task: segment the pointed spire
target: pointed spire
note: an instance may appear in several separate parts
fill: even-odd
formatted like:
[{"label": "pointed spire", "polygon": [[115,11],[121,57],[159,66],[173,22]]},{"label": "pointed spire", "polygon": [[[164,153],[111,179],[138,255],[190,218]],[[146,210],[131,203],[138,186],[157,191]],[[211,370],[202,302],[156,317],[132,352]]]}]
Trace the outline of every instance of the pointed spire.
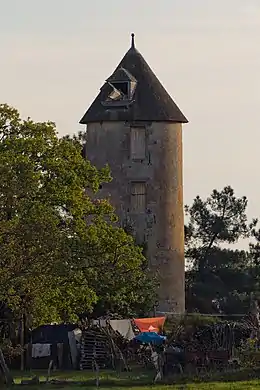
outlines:
[{"label": "pointed spire", "polygon": [[135,35],[133,32],[131,35],[131,48],[134,49],[135,47]]},{"label": "pointed spire", "polygon": [[[131,37],[131,46],[111,76],[106,81],[95,100],[84,115],[80,122],[82,124],[104,121],[123,121],[121,122],[136,120],[134,121],[155,122],[163,122],[184,123],[188,122],[180,110],[164,88],[147,63],[135,47],[134,35],[132,32]],[[128,108],[123,110],[119,104],[116,118],[111,114],[112,110],[107,109],[107,105],[103,103],[108,101],[107,100],[112,91],[109,82],[113,85],[116,82],[124,82],[135,83],[134,91],[134,95],[131,95],[131,100]],[[119,94],[113,89],[112,97],[115,98],[114,103],[119,102],[116,99]],[[122,102],[130,102],[128,100]]]}]

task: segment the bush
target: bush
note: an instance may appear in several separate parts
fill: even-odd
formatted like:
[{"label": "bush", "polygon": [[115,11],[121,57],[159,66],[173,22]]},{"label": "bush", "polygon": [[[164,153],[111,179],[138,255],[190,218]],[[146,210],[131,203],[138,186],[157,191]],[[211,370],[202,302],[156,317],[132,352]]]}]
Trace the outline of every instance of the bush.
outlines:
[{"label": "bush", "polygon": [[7,362],[10,362],[14,358],[21,355],[22,353],[22,347],[19,345],[13,346],[12,342],[10,340],[6,339],[3,339],[0,346],[2,350],[2,351]]},{"label": "bush", "polygon": [[250,338],[241,343],[241,347],[238,350],[240,361],[242,366],[248,368],[253,368],[259,366],[260,360],[260,351],[258,347],[258,343],[259,343],[258,339],[254,338],[254,339]]},{"label": "bush", "polygon": [[209,316],[209,317],[198,314],[192,315],[185,315],[181,317],[168,317],[165,326],[165,330],[168,335],[170,340],[187,339],[191,338],[196,332],[209,326],[212,326],[217,323],[220,322],[218,318]]}]

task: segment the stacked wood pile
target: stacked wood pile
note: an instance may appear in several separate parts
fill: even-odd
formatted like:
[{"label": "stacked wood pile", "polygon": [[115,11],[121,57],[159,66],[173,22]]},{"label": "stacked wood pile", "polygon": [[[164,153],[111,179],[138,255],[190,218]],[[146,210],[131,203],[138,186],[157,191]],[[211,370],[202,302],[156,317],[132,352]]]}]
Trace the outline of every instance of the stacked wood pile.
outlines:
[{"label": "stacked wood pile", "polygon": [[106,368],[123,369],[127,370],[128,369],[124,355],[124,352],[126,347],[126,343],[122,336],[117,332],[115,332],[107,323],[106,327],[97,326],[97,325],[88,327],[82,332],[81,348],[80,369],[83,370],[89,369]]},{"label": "stacked wood pile", "polygon": [[94,361],[97,363],[100,368],[109,368],[111,365],[111,360],[109,352],[109,347],[107,342],[106,335],[97,327],[87,329],[82,335],[81,348],[80,370],[92,369]]}]

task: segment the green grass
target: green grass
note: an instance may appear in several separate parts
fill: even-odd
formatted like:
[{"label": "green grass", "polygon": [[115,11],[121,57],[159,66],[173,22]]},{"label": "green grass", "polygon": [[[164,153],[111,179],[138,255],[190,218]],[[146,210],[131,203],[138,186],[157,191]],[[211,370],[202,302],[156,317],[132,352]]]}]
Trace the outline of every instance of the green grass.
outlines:
[{"label": "green grass", "polygon": [[[131,382],[143,384],[152,383],[154,375],[153,371],[150,372],[138,369],[140,370],[134,370],[134,372],[125,372],[117,373],[111,370],[104,370],[100,372],[99,377],[100,381],[107,383],[112,382],[116,385],[120,383],[124,385],[127,382]],[[96,377],[94,372],[90,371],[58,371],[54,372],[52,371],[51,375],[50,380],[57,380],[57,381],[70,383],[73,382],[78,384],[80,382],[84,384],[90,383],[94,381]],[[36,375],[39,377],[40,381],[46,381],[47,374],[47,370],[38,371],[24,372],[21,376],[21,372],[13,372],[14,379],[16,384],[20,384],[23,379],[27,379],[31,378]]]},{"label": "green grass", "polygon": [[[131,373],[123,373],[117,374],[111,371],[104,371],[100,373],[100,389],[113,390],[178,390],[176,389],[185,390],[237,390],[241,389],[248,390],[260,389],[260,381],[254,379],[247,381],[229,381],[235,378],[225,377],[225,381],[216,381],[216,378],[212,378],[211,382],[208,378],[206,382],[200,382],[183,384],[167,385],[158,384],[153,386],[153,372],[145,372],[142,370],[135,371]],[[92,390],[96,389],[95,382],[95,373],[88,371],[81,371],[53,372],[50,379],[53,380],[59,381],[59,383],[44,385],[45,384],[25,386],[20,387],[21,380],[31,378],[32,376],[37,374],[42,382],[46,381],[47,370],[43,371],[40,371],[22,374],[18,372],[14,372],[15,384],[16,382],[15,390],[41,390],[45,389],[52,390],[81,390],[85,389]]]},{"label": "green grass", "polygon": [[[224,383],[216,382],[196,384],[174,385],[159,385],[141,386],[135,387],[123,386],[125,387],[117,386],[112,386],[114,387],[100,385],[99,390],[110,390],[178,390],[218,390],[251,390],[260,389],[260,385],[258,381],[249,381],[247,382],[242,382]],[[47,388],[49,390],[82,390],[86,388],[85,386],[72,385],[60,386],[56,386],[48,385]],[[41,385],[36,387],[32,386],[23,386],[22,389],[25,390],[41,390],[46,388],[46,385]],[[92,390],[96,389],[96,386],[92,385],[87,387],[87,389]]]}]

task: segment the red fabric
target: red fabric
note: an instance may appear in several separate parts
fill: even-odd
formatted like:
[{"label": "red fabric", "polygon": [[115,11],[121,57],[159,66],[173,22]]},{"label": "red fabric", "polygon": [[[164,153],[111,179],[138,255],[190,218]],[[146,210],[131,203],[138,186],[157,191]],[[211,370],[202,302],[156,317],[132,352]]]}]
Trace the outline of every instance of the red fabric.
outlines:
[{"label": "red fabric", "polygon": [[134,319],[135,324],[139,329],[142,332],[154,332],[158,333],[159,331],[163,326],[165,321],[165,317],[156,317],[154,318],[148,318],[138,319]]}]

